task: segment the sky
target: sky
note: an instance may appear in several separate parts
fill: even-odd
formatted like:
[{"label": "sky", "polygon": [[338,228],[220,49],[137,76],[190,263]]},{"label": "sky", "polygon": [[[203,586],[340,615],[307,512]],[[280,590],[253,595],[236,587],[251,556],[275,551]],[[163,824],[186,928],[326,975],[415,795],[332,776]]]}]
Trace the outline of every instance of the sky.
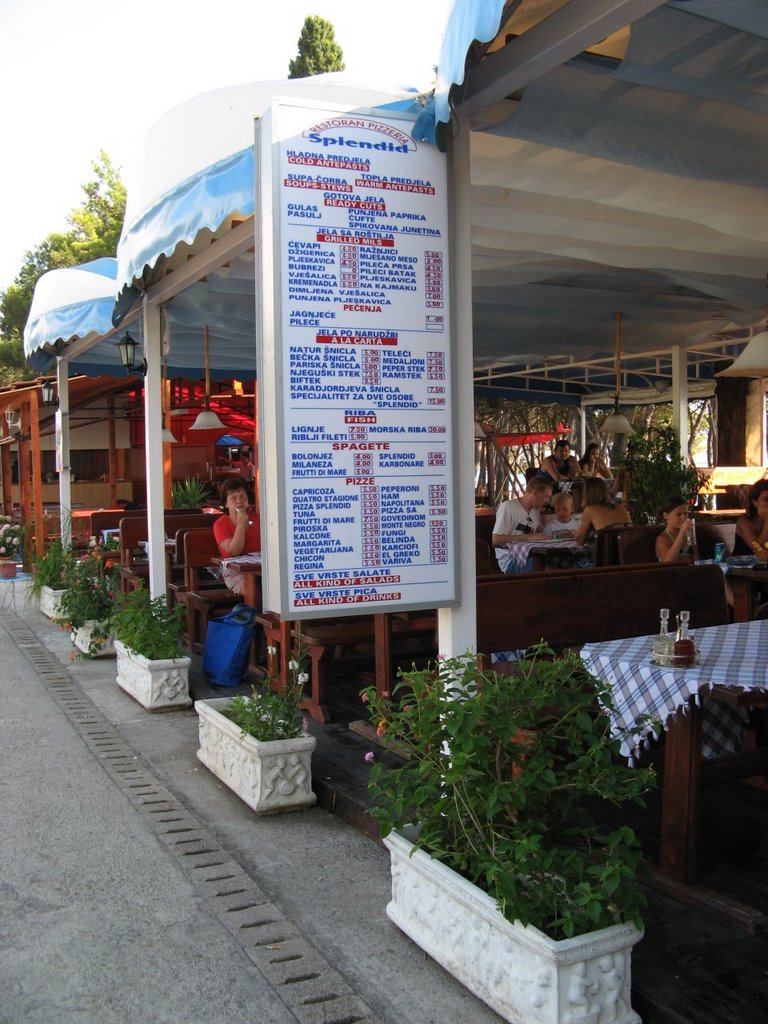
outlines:
[{"label": "sky", "polygon": [[424,90],[432,86],[443,32],[453,0],[390,0],[379,6],[355,0],[235,0],[157,0],[147,5],[128,5],[109,0],[0,0],[0,128],[4,145],[0,157],[0,291],[12,284],[26,253],[53,232],[67,230],[66,216],[84,201],[83,185],[93,178],[92,163],[103,149],[117,168],[127,168],[132,147],[164,112],[193,96],[227,85],[288,77],[288,61],[296,56],[298,39],[305,17],[317,14],[331,22],[344,55],[347,73],[365,84],[414,86]]}]

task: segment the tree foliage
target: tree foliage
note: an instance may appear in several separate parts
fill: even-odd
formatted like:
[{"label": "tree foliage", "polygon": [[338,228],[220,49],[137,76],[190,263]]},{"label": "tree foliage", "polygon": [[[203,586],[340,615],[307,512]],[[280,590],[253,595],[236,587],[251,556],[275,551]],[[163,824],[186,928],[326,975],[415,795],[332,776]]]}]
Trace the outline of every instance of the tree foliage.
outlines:
[{"label": "tree foliage", "polygon": [[327,72],[343,71],[345,67],[342,50],[335,39],[335,33],[332,24],[321,17],[314,15],[306,18],[299,37],[297,58],[289,61],[289,79],[304,78]]},{"label": "tree foliage", "polygon": [[659,508],[666,497],[675,494],[693,502],[703,481],[703,474],[680,456],[679,439],[673,427],[669,426],[659,429],[651,430],[644,435],[636,434],[630,437],[623,464],[628,476],[629,509],[634,525],[641,525],[655,522]]},{"label": "tree foliage", "polygon": [[106,153],[102,151],[92,165],[95,178],[82,186],[86,198],[80,208],[72,210],[67,219],[69,230],[63,233],[51,233],[33,249],[28,251],[13,283],[0,294],[0,381],[4,383],[24,378],[22,335],[29,313],[35,286],[39,278],[49,270],[78,265],[105,256],[114,256],[122,228],[125,210],[126,190]]}]

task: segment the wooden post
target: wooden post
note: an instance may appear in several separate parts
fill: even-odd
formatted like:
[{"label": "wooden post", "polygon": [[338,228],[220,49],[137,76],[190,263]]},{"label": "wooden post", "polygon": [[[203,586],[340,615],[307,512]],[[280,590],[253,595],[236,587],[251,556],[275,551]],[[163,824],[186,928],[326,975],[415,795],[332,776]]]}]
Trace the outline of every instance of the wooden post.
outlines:
[{"label": "wooden post", "polygon": [[117,497],[117,465],[116,442],[115,404],[114,395],[109,395],[107,401],[108,429],[108,478],[109,490],[108,505],[111,509],[116,507]]},{"label": "wooden post", "polygon": [[[45,549],[44,516],[42,486],[42,461],[40,445],[39,418],[39,404],[37,388],[31,388],[28,393],[28,400],[22,408],[22,428],[25,434],[30,436],[31,446],[31,472],[32,498],[34,506],[35,553],[43,556]],[[23,425],[26,417],[28,426]]]}]

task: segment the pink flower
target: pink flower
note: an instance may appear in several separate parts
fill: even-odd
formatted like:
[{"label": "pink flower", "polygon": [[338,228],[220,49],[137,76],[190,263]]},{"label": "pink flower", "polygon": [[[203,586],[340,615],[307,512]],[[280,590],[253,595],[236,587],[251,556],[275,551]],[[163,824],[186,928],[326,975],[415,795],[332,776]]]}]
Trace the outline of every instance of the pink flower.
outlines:
[{"label": "pink flower", "polygon": [[364,691],[361,695],[361,698],[362,702],[366,703],[369,701],[369,697],[367,693],[365,692]]},{"label": "pink flower", "polygon": [[375,755],[373,751],[368,751],[364,757],[365,762],[370,763],[374,761]]}]

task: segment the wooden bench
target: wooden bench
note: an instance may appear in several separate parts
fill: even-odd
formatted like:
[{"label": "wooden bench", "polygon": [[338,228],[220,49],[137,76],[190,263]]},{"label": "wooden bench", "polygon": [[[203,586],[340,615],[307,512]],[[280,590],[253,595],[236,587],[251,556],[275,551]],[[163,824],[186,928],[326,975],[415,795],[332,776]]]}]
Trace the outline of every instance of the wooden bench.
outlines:
[{"label": "wooden bench", "polygon": [[555,570],[546,572],[482,577],[477,580],[477,649],[483,655],[524,649],[543,639],[556,650],[578,648],[588,643],[656,633],[659,627],[659,608],[670,608],[671,622],[682,608],[691,611],[691,628],[729,623],[723,572],[717,565],[693,565],[682,563],[651,563],[634,566],[611,566],[577,570]]},{"label": "wooden bench", "polygon": [[190,650],[198,654],[203,652],[208,619],[216,613],[226,612],[243,599],[220,582],[212,572],[213,559],[221,556],[211,526],[203,528],[192,527],[186,530],[183,537],[184,561],[184,590],[176,593],[176,600],[186,605],[186,626],[185,641]]},{"label": "wooden bench", "polygon": [[383,613],[361,617],[345,617],[285,622],[277,614],[267,611],[256,617],[264,629],[268,649],[272,648],[276,653],[269,657],[270,674],[276,687],[283,685],[288,676],[287,662],[290,655],[289,647],[293,646],[309,658],[309,683],[306,689],[302,706],[317,721],[329,721],[329,715],[326,703],[326,668],[331,656],[341,659],[345,650],[356,646],[373,644],[375,648],[375,677],[377,690],[382,693],[391,689],[393,680],[393,647],[403,641],[436,636],[437,619],[434,611],[406,613]]},{"label": "wooden bench", "polygon": [[[619,562],[626,565],[652,561],[656,559],[655,548],[656,537],[665,529],[663,523],[646,526],[627,526],[616,535]],[[736,535],[736,523],[722,523],[703,521],[698,518],[695,522],[697,547],[701,559],[713,559],[715,542],[725,543],[727,557],[732,554]]]}]

